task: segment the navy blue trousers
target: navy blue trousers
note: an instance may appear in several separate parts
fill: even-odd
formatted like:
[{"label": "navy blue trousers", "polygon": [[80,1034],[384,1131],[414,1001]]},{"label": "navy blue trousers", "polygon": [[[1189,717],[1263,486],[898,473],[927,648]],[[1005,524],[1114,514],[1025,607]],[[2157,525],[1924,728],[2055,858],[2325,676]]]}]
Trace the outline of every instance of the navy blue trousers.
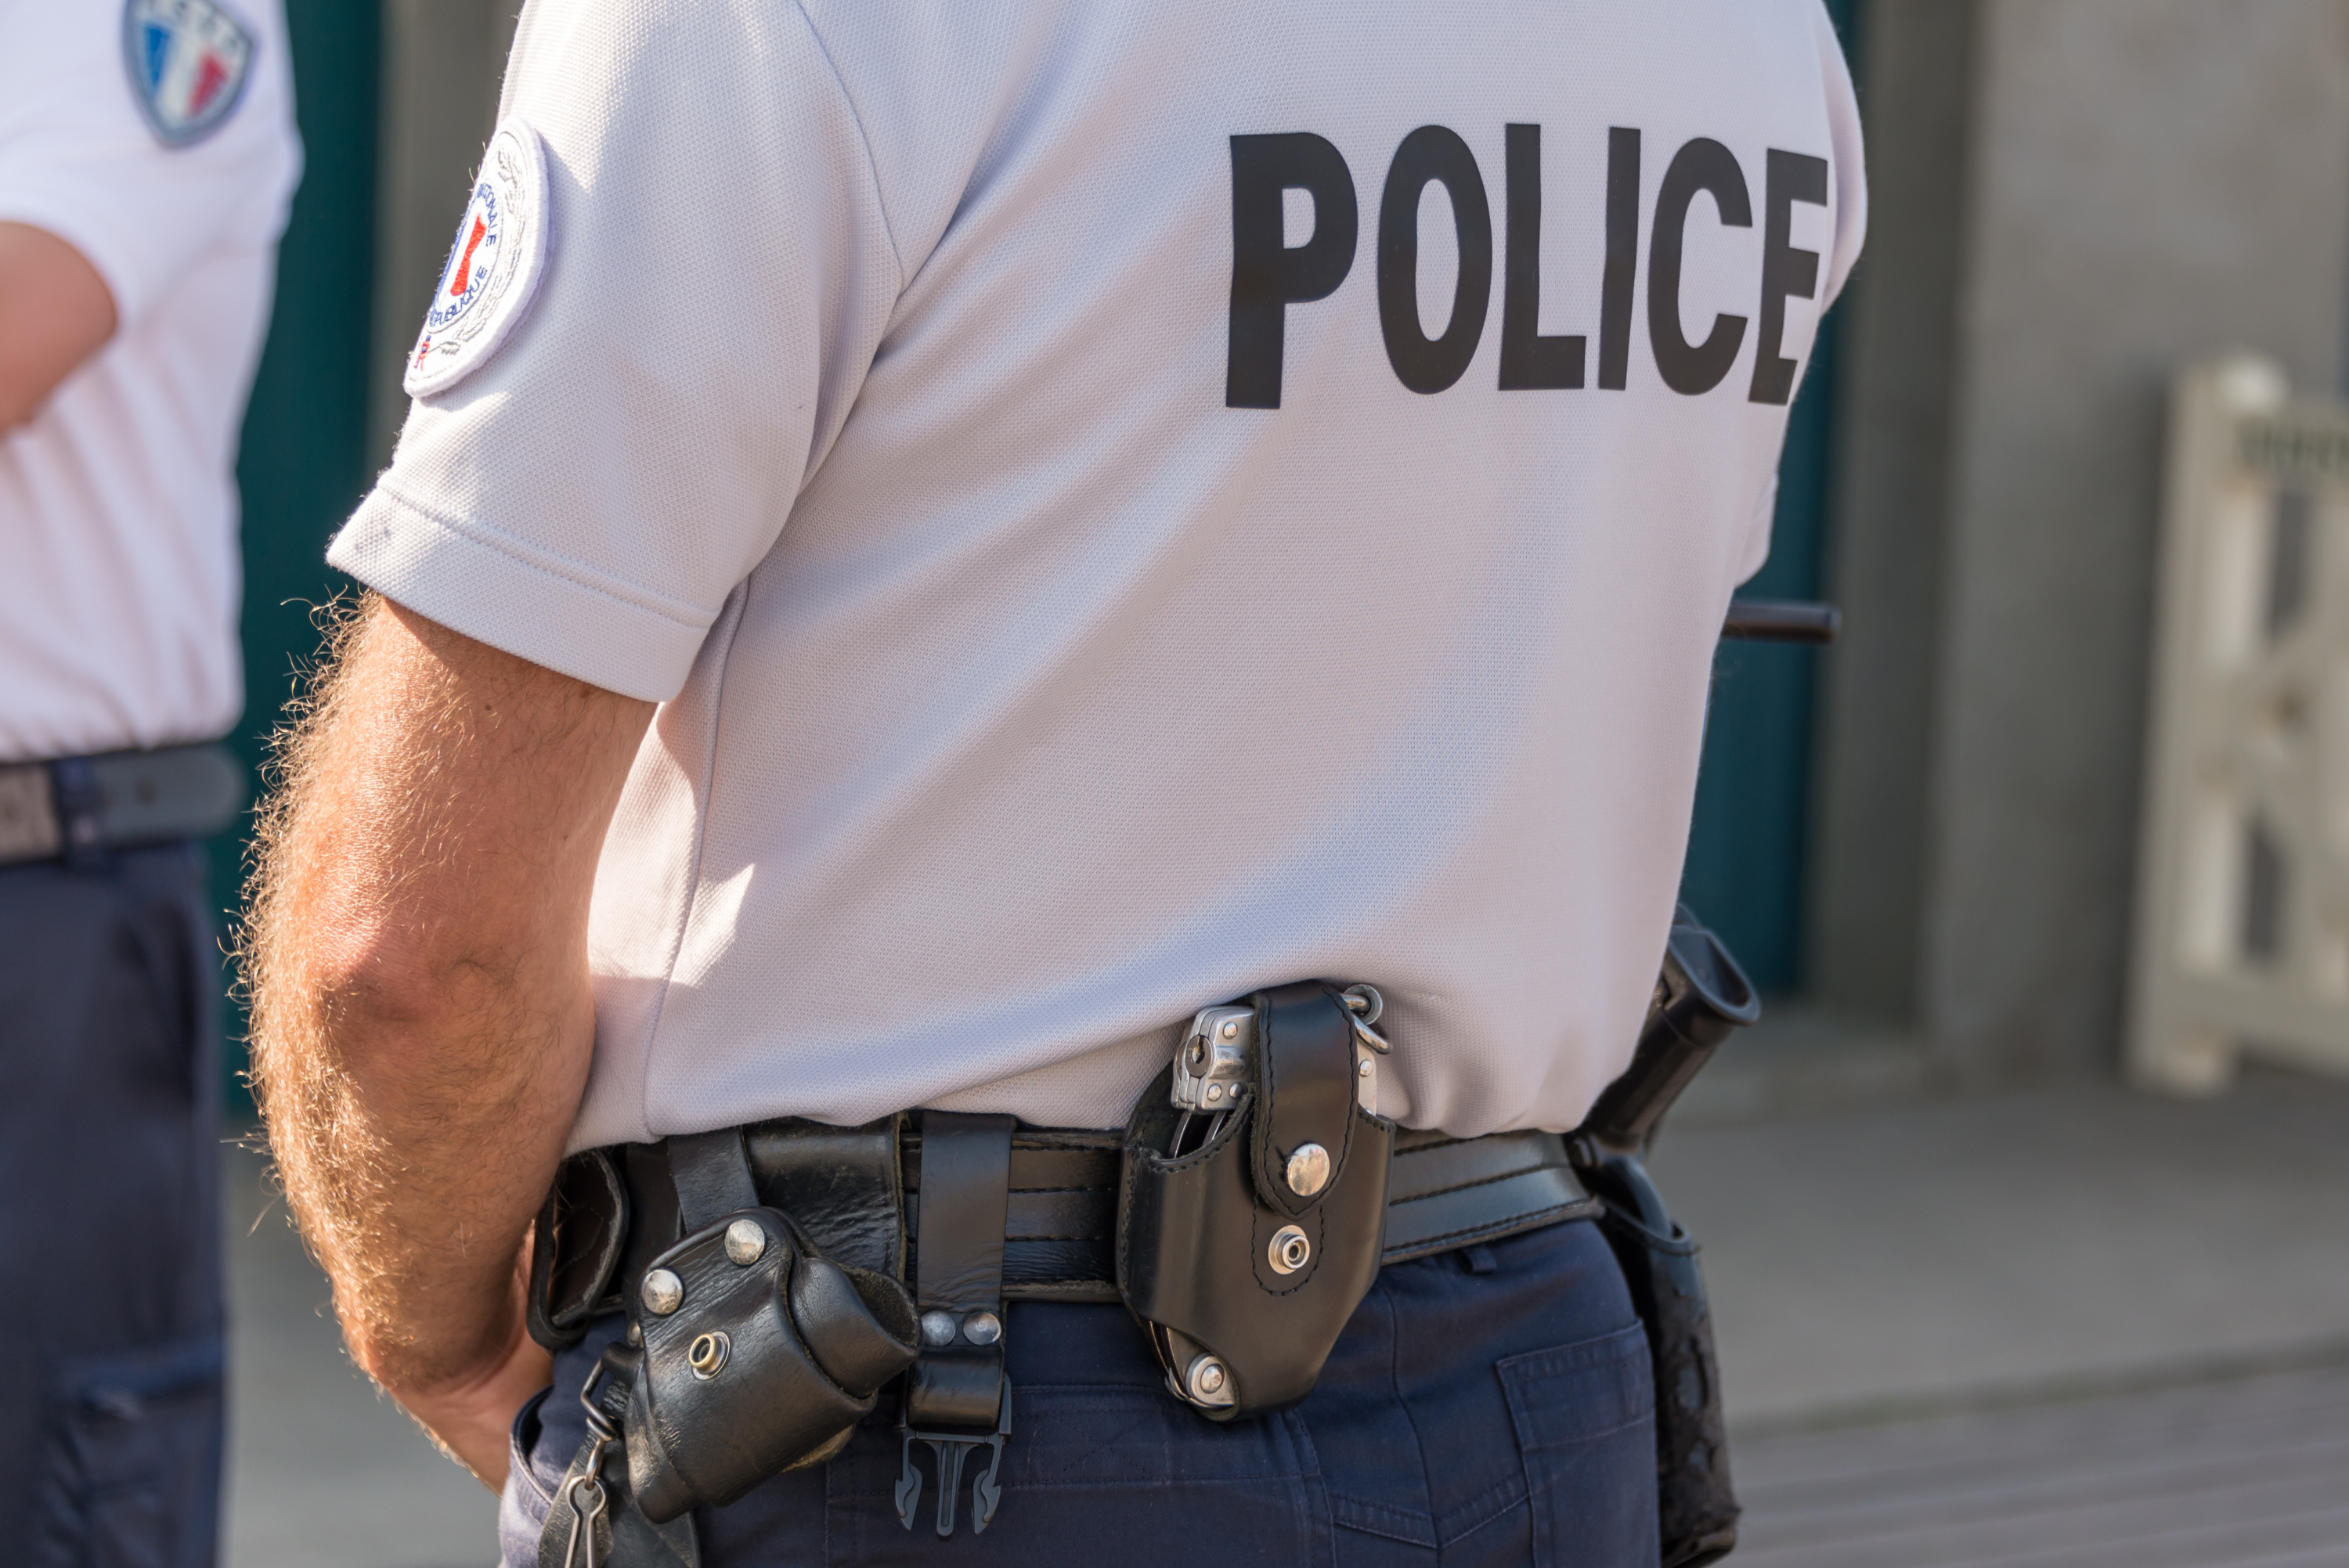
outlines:
[{"label": "navy blue trousers", "polygon": [[215,1561],[222,1421],[216,1031],[221,975],[199,850],[181,846],[116,854],[92,872],[47,862],[0,868],[0,1559],[43,1568],[202,1568]]},{"label": "navy blue trousers", "polygon": [[[731,1506],[696,1514],[704,1567],[1093,1563],[1102,1568],[1241,1568],[1245,1564],[1345,1568],[1653,1568],[1659,1558],[1651,1359],[1615,1262],[1593,1224],[1578,1222],[1383,1269],[1304,1404],[1267,1418],[1218,1427],[1175,1403],[1122,1306],[1018,1302],[1009,1306],[1008,1348],[1016,1404],[999,1513],[984,1535],[970,1532],[968,1473],[956,1535],[937,1539],[929,1470],[914,1532],[900,1526],[891,1499],[900,1460],[892,1394],[833,1463],[772,1479]],[[552,1492],[585,1433],[576,1393],[619,1320],[557,1360],[554,1388],[515,1422],[516,1460],[500,1515],[506,1568],[531,1568]]]}]

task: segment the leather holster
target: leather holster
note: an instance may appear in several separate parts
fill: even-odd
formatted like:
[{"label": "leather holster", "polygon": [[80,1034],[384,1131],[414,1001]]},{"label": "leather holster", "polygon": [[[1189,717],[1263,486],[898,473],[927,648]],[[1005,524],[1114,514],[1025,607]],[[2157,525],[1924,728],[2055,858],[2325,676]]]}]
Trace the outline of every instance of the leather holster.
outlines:
[{"label": "leather holster", "polygon": [[[1352,1018],[1336,989],[1307,981],[1255,995],[1257,1048],[1250,1095],[1196,1150],[1171,1154],[1180,1112],[1170,1103],[1171,1068],[1145,1091],[1126,1130],[1119,1201],[1116,1265],[1120,1295],[1143,1325],[1175,1393],[1212,1419],[1226,1420],[1277,1409],[1304,1398],[1380,1266],[1395,1124],[1360,1109]],[[1308,1145],[1318,1145],[1328,1161],[1328,1179],[1306,1192],[1292,1184],[1290,1161]]]}]

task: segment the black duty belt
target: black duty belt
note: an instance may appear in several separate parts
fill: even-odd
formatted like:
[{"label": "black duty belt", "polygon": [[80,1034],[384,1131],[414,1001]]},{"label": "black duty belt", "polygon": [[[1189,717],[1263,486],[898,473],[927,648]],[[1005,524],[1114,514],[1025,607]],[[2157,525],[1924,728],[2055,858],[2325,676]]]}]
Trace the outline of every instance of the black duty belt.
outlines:
[{"label": "black duty belt", "polygon": [[61,858],[73,861],[110,850],[209,837],[233,823],[248,799],[244,770],[218,742],[0,766],[0,866]]},{"label": "black duty belt", "polygon": [[[918,1281],[923,1169],[920,1112],[848,1130],[791,1119],[747,1126],[743,1138],[760,1202],[791,1215],[825,1255],[852,1265]],[[567,1161],[543,1223],[531,1299],[533,1334],[552,1347],[577,1342],[592,1317],[620,1310],[653,1258],[680,1239],[679,1207],[667,1147],[637,1144],[588,1151]],[[1392,1160],[1382,1263],[1402,1262],[1596,1214],[1599,1207],[1571,1167],[1563,1136],[1520,1130],[1464,1140],[1428,1131],[1400,1134]],[[1008,1299],[1116,1303],[1114,1233],[1123,1135],[1117,1132],[1020,1128],[1012,1134],[1003,1233],[1002,1295]]]},{"label": "black duty belt", "polygon": [[727,1505],[771,1475],[838,1453],[891,1383],[901,1387],[895,1513],[910,1531],[928,1482],[916,1448],[928,1450],[939,1536],[951,1536],[968,1466],[974,1533],[994,1518],[1014,1402],[1002,1342],[1008,1300],[1123,1303],[1144,1335],[1174,1398],[1215,1422],[1279,1409],[1304,1398],[1380,1267],[1585,1217],[1598,1219],[1619,1262],[1655,1357],[1662,1568],[1701,1568],[1735,1542],[1709,1321],[1692,1243],[1671,1221],[1639,1161],[1658,1117],[1729,1032],[1754,1016],[1751,986],[1708,932],[1678,919],[1633,1063],[1572,1136],[1508,1132],[1468,1140],[1401,1131],[1375,1112],[1381,1003],[1373,986],[1304,980],[1201,1011],[1122,1133],[1023,1128],[1012,1118],[917,1110],[851,1130],[786,1119],[582,1153],[564,1162],[537,1222],[529,1293],[530,1332],[551,1350],[579,1344],[595,1316],[627,1311],[627,1334],[605,1347],[579,1396],[587,1424],[540,1540],[539,1568],[636,1568],[696,1562],[691,1511]]}]

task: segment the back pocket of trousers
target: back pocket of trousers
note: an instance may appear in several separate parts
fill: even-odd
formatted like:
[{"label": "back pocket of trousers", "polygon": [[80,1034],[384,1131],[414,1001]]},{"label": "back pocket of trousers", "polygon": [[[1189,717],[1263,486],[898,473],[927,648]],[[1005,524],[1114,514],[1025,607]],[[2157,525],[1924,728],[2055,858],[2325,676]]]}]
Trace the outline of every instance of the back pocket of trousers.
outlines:
[{"label": "back pocket of trousers", "polygon": [[40,1568],[208,1568],[215,1555],[222,1431],[222,1346],[216,1336],[125,1352],[60,1359],[49,1367],[38,1463],[32,1562]]},{"label": "back pocket of trousers", "polygon": [[1659,1556],[1652,1372],[1645,1330],[1636,1323],[1609,1336],[1503,1359],[1495,1367],[1506,1391],[1526,1472],[1534,1560],[1538,1568],[1618,1568],[1621,1564],[1656,1562]]}]

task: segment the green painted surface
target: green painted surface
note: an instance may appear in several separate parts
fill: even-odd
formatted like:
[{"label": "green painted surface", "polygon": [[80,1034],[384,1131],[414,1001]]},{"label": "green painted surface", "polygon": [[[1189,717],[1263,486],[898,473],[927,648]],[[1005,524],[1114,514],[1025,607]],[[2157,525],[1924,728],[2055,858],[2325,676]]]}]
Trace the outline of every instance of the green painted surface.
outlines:
[{"label": "green painted surface", "polygon": [[[1817,656],[1808,648],[1726,644],[1719,656],[1682,896],[1722,937],[1760,986],[1777,993],[1798,989],[1803,980],[1804,886]],[[1807,599],[1819,595],[1827,536],[1838,310],[1826,319],[1790,416],[1768,562],[1743,592],[1755,596]],[[1848,57],[1855,55],[1854,0],[1828,0]]]},{"label": "green painted surface", "polygon": [[[330,599],[343,582],[323,563],[326,541],[366,488],[366,415],[373,263],[378,33],[377,7],[358,0],[285,0],[305,170],[279,254],[275,310],[245,421],[239,461],[245,583],[242,631],[247,706],[234,745],[249,765],[260,762],[265,737],[291,690],[293,671],[316,646],[311,608]],[[234,909],[244,836],[226,834],[212,847],[214,886],[222,911]],[[242,1047],[231,1047],[231,1071],[242,1068]],[[241,1019],[231,1018],[231,1038],[242,1037]]]}]

